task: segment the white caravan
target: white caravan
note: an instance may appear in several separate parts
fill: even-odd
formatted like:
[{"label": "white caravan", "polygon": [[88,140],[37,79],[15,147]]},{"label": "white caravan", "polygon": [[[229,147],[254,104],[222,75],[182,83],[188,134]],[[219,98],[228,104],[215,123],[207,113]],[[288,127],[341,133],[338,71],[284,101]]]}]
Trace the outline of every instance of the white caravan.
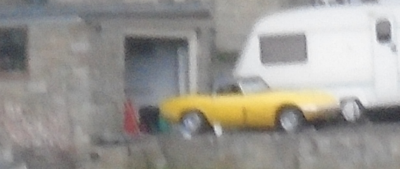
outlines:
[{"label": "white caravan", "polygon": [[400,43],[400,5],[371,4],[370,5],[348,6],[315,7],[305,8],[281,12],[261,18],[254,26],[235,68],[234,75],[237,79],[260,77],[272,88],[285,89],[321,89],[333,93],[338,99],[353,98],[360,101],[363,106],[367,108],[386,106],[400,105]]}]

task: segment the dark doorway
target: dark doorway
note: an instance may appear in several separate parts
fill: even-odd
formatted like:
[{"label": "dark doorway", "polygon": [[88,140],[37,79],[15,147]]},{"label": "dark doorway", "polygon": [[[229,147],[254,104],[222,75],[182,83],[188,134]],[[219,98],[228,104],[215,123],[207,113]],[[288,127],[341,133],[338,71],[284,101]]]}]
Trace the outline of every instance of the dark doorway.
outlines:
[{"label": "dark doorway", "polygon": [[150,106],[157,106],[160,101],[166,98],[174,96],[179,94],[180,77],[180,71],[188,71],[186,69],[182,70],[181,64],[187,65],[187,59],[179,59],[178,51],[183,48],[187,49],[187,41],[183,39],[146,38],[126,37],[125,40],[125,86],[126,96],[132,100],[137,107]]}]

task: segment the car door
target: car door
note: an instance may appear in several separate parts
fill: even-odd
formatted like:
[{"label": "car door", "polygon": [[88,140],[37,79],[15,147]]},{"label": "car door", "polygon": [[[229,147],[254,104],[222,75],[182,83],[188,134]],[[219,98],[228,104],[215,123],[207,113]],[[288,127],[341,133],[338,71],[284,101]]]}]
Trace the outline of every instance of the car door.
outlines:
[{"label": "car door", "polygon": [[395,21],[392,16],[383,14],[376,14],[372,16],[373,29],[373,46],[374,66],[374,76],[375,88],[378,99],[384,102],[389,102],[393,101],[398,100],[400,95],[398,90],[399,82],[399,61],[397,47],[397,41],[395,25]]},{"label": "car door", "polygon": [[275,122],[275,117],[276,109],[278,101],[276,97],[276,92],[270,89],[268,84],[260,77],[256,76],[257,77],[248,77],[239,79],[239,84],[241,88],[243,95],[242,99],[243,113],[244,124],[249,127],[258,127],[273,126]]},{"label": "car door", "polygon": [[212,101],[212,105],[213,113],[209,115],[210,122],[213,124],[218,123],[224,126],[225,127],[238,127],[243,126],[243,125],[245,121],[243,114],[243,94],[231,93],[229,94],[223,94],[214,96]]},{"label": "car door", "polygon": [[273,127],[275,123],[275,116],[278,105],[277,98],[275,98],[275,96],[274,92],[264,92],[262,93],[248,94],[243,98],[244,114],[246,120],[245,125],[251,127]]}]

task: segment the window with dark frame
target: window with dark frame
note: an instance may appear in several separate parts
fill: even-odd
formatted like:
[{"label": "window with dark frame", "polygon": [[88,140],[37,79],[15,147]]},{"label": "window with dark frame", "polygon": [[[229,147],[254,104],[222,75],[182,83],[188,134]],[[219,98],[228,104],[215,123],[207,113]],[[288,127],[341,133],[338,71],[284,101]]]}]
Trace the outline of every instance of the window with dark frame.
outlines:
[{"label": "window with dark frame", "polygon": [[26,28],[0,28],[0,72],[21,72],[26,71],[27,67],[26,62],[26,52],[27,36],[27,32]]},{"label": "window with dark frame", "polygon": [[376,22],[376,31],[377,39],[379,43],[390,43],[392,41],[392,37],[391,22],[389,20],[385,19],[381,19]]},{"label": "window with dark frame", "polygon": [[286,63],[294,63],[303,62],[307,61],[306,38],[304,34],[295,34],[293,35],[267,36],[260,37],[261,60],[263,64]]}]

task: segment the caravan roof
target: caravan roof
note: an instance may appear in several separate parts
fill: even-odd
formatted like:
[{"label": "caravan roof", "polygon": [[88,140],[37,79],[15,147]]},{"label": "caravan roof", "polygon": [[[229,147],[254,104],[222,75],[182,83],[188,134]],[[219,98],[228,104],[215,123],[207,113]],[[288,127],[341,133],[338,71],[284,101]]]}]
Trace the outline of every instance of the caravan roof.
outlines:
[{"label": "caravan roof", "polygon": [[396,13],[400,14],[399,5],[370,4],[372,5],[346,6],[318,7],[312,7],[302,8],[279,12],[274,14],[265,16],[258,21],[253,28],[253,32],[258,34],[263,33],[277,33],[281,32],[284,33],[312,31],[318,31],[340,29],[344,27],[348,29],[355,29],[368,28],[367,25],[370,25],[370,16],[379,16],[381,14],[391,14],[396,15]]}]

